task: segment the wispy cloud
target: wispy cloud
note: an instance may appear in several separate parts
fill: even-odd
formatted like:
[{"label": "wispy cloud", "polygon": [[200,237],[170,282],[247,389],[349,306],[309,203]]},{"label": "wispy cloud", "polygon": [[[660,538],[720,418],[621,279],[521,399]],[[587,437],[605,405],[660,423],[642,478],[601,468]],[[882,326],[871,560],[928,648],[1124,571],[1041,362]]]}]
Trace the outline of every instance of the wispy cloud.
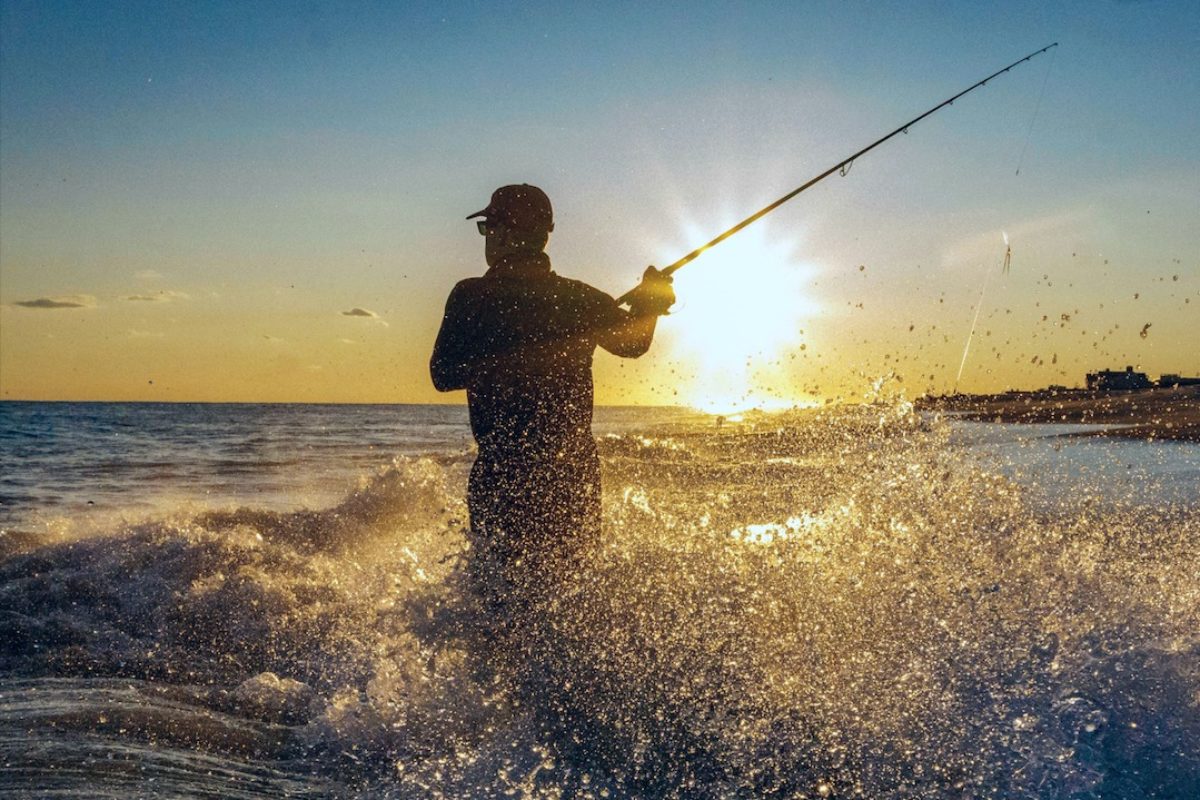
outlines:
[{"label": "wispy cloud", "polygon": [[273,344],[286,343],[286,339],[267,334],[264,334],[263,337],[265,340]]},{"label": "wispy cloud", "polygon": [[156,270],[150,269],[142,270],[135,273],[135,278],[142,280],[154,280],[161,279],[165,276]]},{"label": "wispy cloud", "polygon": [[179,299],[185,299],[189,296],[183,292],[171,290],[161,290],[156,292],[150,293],[138,294],[127,296],[124,299],[128,301],[151,302],[168,302]]},{"label": "wispy cloud", "polygon": [[127,331],[130,338],[164,338],[165,334],[161,332],[146,331],[135,329],[131,329]]},{"label": "wispy cloud", "polygon": [[92,308],[96,306],[96,298],[91,295],[75,295],[51,297],[42,297],[34,299],[14,302],[16,306],[35,309],[65,309]]},{"label": "wispy cloud", "polygon": [[345,316],[356,317],[370,319],[386,327],[389,324],[384,320],[375,312],[359,307],[355,307],[347,311],[342,311],[341,314]]}]

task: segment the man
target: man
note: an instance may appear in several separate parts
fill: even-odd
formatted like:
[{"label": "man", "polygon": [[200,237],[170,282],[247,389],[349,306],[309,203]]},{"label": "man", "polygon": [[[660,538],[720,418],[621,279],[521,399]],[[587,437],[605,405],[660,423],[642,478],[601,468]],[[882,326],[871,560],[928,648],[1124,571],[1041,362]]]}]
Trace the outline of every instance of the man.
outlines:
[{"label": "man", "polygon": [[478,455],[470,474],[468,498],[475,561],[500,575],[476,575],[507,596],[501,602],[531,590],[545,591],[600,528],[600,465],[591,429],[593,401],[592,356],[597,345],[620,357],[637,358],[650,348],[658,315],[665,314],[675,299],[669,278],[651,266],[628,299],[630,310],[623,310],[612,297],[584,283],[556,275],[544,250],[554,226],[550,199],[539,188],[523,183],[499,188],[486,208],[471,215],[485,239],[486,275],[459,281],[450,294],[430,364],[433,383],[440,392],[466,389],[473,435],[478,443]]}]

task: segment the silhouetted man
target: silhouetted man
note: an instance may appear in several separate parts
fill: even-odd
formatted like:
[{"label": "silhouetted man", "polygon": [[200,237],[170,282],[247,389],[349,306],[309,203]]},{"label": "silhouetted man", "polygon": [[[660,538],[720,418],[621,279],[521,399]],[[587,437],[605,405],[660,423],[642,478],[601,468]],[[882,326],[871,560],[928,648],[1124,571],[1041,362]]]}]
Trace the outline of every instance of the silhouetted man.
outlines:
[{"label": "silhouetted man", "polygon": [[431,376],[438,391],[466,389],[472,430],[479,449],[470,475],[468,500],[474,547],[487,551],[487,561],[508,589],[543,588],[600,527],[600,477],[598,456],[591,430],[593,402],[592,357],[597,345],[620,357],[635,358],[648,351],[658,318],[675,301],[669,278],[649,267],[624,311],[611,296],[588,285],[553,273],[545,247],[554,226],[550,201],[539,188],[524,184],[498,188],[486,208],[472,215],[485,239],[486,275],[461,281],[451,291],[431,361]]}]

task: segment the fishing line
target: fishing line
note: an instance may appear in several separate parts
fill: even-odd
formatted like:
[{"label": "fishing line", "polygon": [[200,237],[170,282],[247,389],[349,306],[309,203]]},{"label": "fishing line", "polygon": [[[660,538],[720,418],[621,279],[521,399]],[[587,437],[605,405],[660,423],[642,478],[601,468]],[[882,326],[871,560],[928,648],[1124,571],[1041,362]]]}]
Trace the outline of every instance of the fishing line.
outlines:
[{"label": "fishing line", "polygon": [[[839,170],[845,175],[856,160],[860,157],[899,134],[908,133],[909,128],[969,93],[1027,61],[1058,46],[1056,42],[1029,54],[982,79],[912,119],[826,170],[812,179],[766,206],[673,263],[662,269],[661,273],[668,276],[698,257],[707,250],[733,235]],[[617,299],[619,305],[629,301],[635,290],[631,290]]]},{"label": "fishing line", "polygon": [[[1031,118],[1018,160],[1015,174],[1019,176],[1030,140],[1033,129],[1039,114],[1056,53],[1051,53]],[[977,325],[985,295],[995,268],[988,270],[976,307],[974,316],[965,345],[953,392],[957,394]],[[1008,274],[1011,262],[1011,246],[1005,234],[1006,251],[1001,268],[1001,275]]]},{"label": "fishing line", "polygon": [[[1047,62],[1047,66],[1018,160],[1015,175],[1019,176],[1035,124],[1039,114],[1056,54],[1052,52]],[[957,394],[981,311],[982,305],[994,268],[988,270],[977,304],[954,385],[954,393]],[[1011,262],[1011,247],[1006,234],[1005,238],[1006,250],[1001,269],[1001,274],[1008,274]]]},{"label": "fishing line", "polygon": [[1018,159],[1018,163],[1015,174],[1019,176],[1023,162],[1029,143],[1034,126],[1038,116],[1056,53],[1052,52],[1047,62],[1047,67],[1042,84],[1029,125],[1025,139]]},{"label": "fishing line", "polygon": [[992,274],[994,269],[989,268],[985,276],[985,280],[976,307],[974,316],[967,339],[954,386],[954,394],[958,394],[958,389],[965,366],[976,328],[985,294]]}]

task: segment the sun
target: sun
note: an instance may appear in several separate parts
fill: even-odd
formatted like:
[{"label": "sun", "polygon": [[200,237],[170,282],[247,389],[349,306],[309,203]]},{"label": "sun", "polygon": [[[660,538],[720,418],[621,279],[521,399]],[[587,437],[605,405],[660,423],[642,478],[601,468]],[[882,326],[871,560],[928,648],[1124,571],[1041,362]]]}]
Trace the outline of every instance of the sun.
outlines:
[{"label": "sun", "polygon": [[[719,414],[751,408],[777,408],[811,404],[814,400],[797,389],[797,372],[791,359],[804,345],[803,325],[820,310],[806,289],[817,269],[797,258],[798,242],[769,236],[770,226],[750,227],[711,249],[675,274],[678,302],[666,328],[666,344],[672,359],[684,368],[679,392],[689,406]],[[697,228],[688,227],[687,240],[704,239]]]}]

